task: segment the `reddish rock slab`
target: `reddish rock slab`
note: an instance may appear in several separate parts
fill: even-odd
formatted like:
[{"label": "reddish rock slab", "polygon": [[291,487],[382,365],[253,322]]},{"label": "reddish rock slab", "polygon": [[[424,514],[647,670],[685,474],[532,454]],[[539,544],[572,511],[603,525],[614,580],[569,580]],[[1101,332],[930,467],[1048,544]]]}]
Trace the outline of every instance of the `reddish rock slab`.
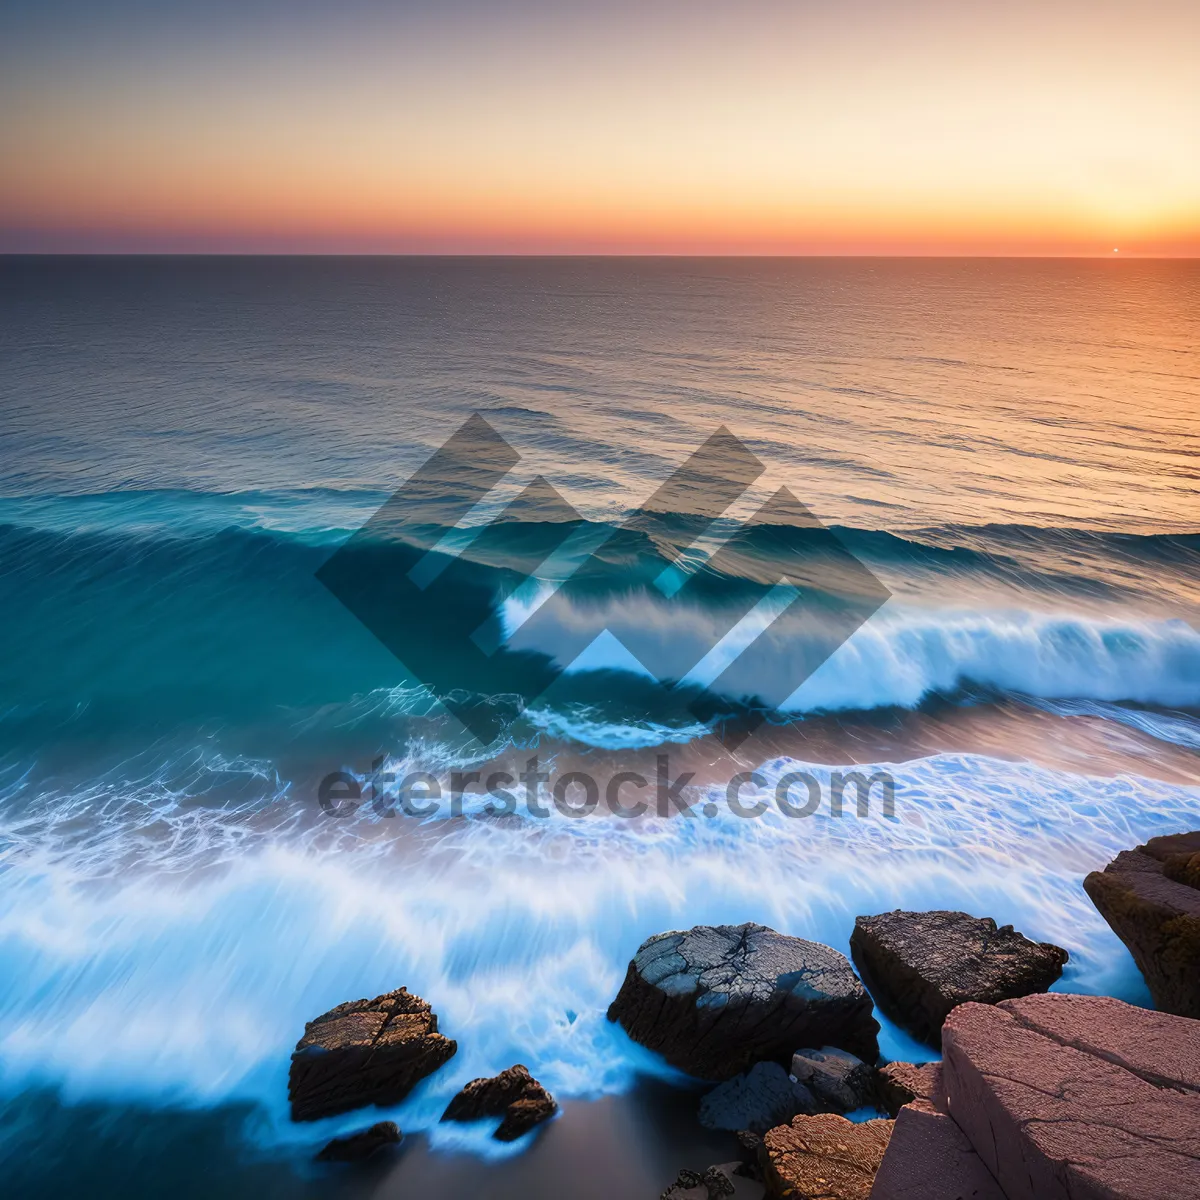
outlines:
[{"label": "reddish rock slab", "polygon": [[1200,831],[1152,839],[1132,851],[1123,851],[1101,871],[1092,872],[1084,879],[1084,887],[1095,906],[1129,950],[1146,981],[1157,1008],[1181,1016],[1200,1019]]},{"label": "reddish rock slab", "polygon": [[1200,1022],[1135,1006],[1107,997],[1082,995],[1052,994],[1020,998],[1000,1005],[1028,1028],[1063,1044],[1114,1063],[1156,1086],[1200,1093]]},{"label": "reddish rock slab", "polygon": [[504,1118],[493,1136],[502,1141],[514,1140],[557,1112],[557,1105],[550,1093],[532,1076],[524,1065],[517,1064],[494,1077],[477,1079],[470,1082],[453,1098],[443,1115],[441,1120],[468,1121],[500,1116]]},{"label": "reddish rock slab", "polygon": [[628,968],[626,978],[607,1013],[636,1041],[661,1054],[669,1063],[700,1079],[725,1080],[762,1061],[788,1062],[797,1047],[828,1045],[844,1049],[873,1064],[878,1055],[878,1024],[873,1018],[871,1000],[845,957],[828,946],[784,935],[759,924],[705,927],[659,934],[643,943]]},{"label": "reddish rock slab", "polygon": [[776,1200],[868,1200],[875,1177],[885,1153],[893,1125],[892,1120],[876,1119],[856,1124],[839,1115],[820,1114],[812,1116],[798,1116],[789,1124],[770,1130],[765,1136],[759,1151],[766,1194]]},{"label": "reddish rock slab", "polygon": [[1151,1013],[1121,1003],[1081,997],[1046,996],[1006,1002],[998,1006],[967,1004],[953,1010],[943,1029],[944,1077],[950,1112],[1009,1200],[1200,1200],[1200,1080],[1192,1067],[1200,1023]]},{"label": "reddish rock slab", "polygon": [[929,1112],[947,1112],[941,1062],[936,1062],[917,1065],[901,1062],[893,1062],[881,1067],[877,1073],[877,1092],[882,1108],[895,1118],[903,1106],[910,1105]]},{"label": "reddish rock slab", "polygon": [[968,1002],[990,1003],[1045,990],[1059,978],[1069,955],[1060,946],[1030,941],[1010,925],[998,927],[995,920],[952,911],[907,912],[898,910],[874,916],[857,917],[850,944],[852,956],[879,1007],[922,1040],[938,1046],[942,1024],[955,1005]]},{"label": "reddish rock slab", "polygon": [[1004,1194],[965,1135],[949,1115],[931,1108],[912,1104],[900,1110],[870,1194],[870,1200],[1006,1200]]},{"label": "reddish rock slab", "polygon": [[457,1051],[457,1043],[438,1033],[436,1016],[426,1002],[403,988],[382,996],[345,1003],[308,1023],[290,1061],[289,1096],[293,1121],[315,1120],[371,1104],[385,1106],[399,1103],[419,1081],[443,1065]]}]

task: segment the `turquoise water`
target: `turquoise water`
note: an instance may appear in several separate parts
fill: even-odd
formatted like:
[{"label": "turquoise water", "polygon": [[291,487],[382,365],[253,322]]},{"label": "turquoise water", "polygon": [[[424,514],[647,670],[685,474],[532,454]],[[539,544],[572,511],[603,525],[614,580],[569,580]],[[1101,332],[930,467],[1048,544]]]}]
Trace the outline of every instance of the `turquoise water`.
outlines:
[{"label": "turquoise water", "polygon": [[[100,1194],[472,1194],[487,1171],[503,1195],[528,1195],[559,1161],[592,1157],[598,1189],[619,1142],[628,1153],[619,1186],[661,1190],[664,1148],[687,1142],[686,1121],[629,1150],[626,1116],[653,1079],[683,1082],[603,1018],[631,954],[648,934],[693,923],[755,920],[846,949],[855,914],[897,907],[963,907],[1069,948],[1063,987],[1149,1001],[1130,959],[1078,887],[1083,875],[1135,841],[1200,823],[1200,503],[1197,499],[1200,272],[1193,263],[940,261],[300,260],[7,260],[0,263],[0,435],[0,1074],[5,1146],[25,1195],[62,1195],[88,1162]],[[582,519],[568,574],[722,424],[761,460],[765,473],[731,511],[739,522],[786,485],[886,587],[889,599],[815,672],[805,632],[766,628],[755,673],[761,729],[730,754],[689,706],[688,687],[660,687],[604,629],[634,630],[649,654],[700,657],[719,618],[717,601],[669,602],[649,544],[532,614],[550,584],[518,590],[534,524],[511,521],[486,555],[466,539],[447,608],[484,604],[502,635],[499,683],[473,698],[498,715],[499,740],[486,753],[315,577],[322,564],[475,411],[483,414],[521,459],[465,524],[482,527],[540,474]],[[417,1148],[367,1182],[314,1174],[304,1163],[332,1133],[362,1125],[364,1114],[293,1127],[285,1107],[287,1057],[307,1019],[339,1002],[404,985],[429,999],[460,1053],[392,1113]],[[465,816],[326,818],[316,797],[329,771],[450,772],[537,756],[548,770],[655,774],[658,754],[695,776],[687,797],[712,817],[488,819],[468,796]],[[536,1138],[499,1151],[483,1129],[438,1126],[437,1117],[462,1081],[522,1061],[564,1102],[565,1116]],[[788,819],[771,802],[778,777],[803,768],[828,796],[830,773],[853,766],[895,779],[895,812]],[[780,552],[768,529],[697,569],[718,597],[774,580]],[[727,809],[724,783],[734,770],[759,770],[766,814],[742,821]],[[923,1053],[885,1024],[885,1055]],[[454,676],[462,647],[434,645]],[[412,553],[449,531],[433,523]]]}]

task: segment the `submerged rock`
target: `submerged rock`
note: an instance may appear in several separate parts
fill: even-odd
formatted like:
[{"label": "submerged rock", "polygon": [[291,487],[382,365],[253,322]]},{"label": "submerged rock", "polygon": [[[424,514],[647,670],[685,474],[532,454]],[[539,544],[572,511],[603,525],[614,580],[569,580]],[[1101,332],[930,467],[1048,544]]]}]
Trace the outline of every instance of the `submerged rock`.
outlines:
[{"label": "submerged rock", "polygon": [[1059,978],[1069,954],[1053,944],[1032,942],[1008,925],[998,928],[994,920],[951,911],[910,912],[898,911],[856,919],[850,951],[881,1008],[921,1039],[937,1046],[943,1021],[956,1005],[968,1002],[991,1003],[1044,991]]},{"label": "submerged rock", "polygon": [[791,1076],[815,1095],[822,1105],[841,1112],[849,1112],[873,1103],[876,1097],[874,1070],[856,1056],[832,1047],[826,1047],[821,1050],[799,1050],[791,1059]]},{"label": "submerged rock", "polygon": [[699,926],[688,931],[663,933],[644,942],[629,966],[624,983],[608,1011],[609,1020],[619,1021],[631,1038],[660,1053],[671,1064],[699,1078],[726,1080],[762,1060],[787,1060],[797,1046],[833,1044],[872,1061],[877,1057],[877,1025],[870,1000],[846,958],[830,947],[782,934],[750,922],[740,926]]},{"label": "submerged rock", "polygon": [[1093,872],[1084,879],[1084,887],[1093,903],[1129,950],[1146,981],[1158,1009],[1181,1016],[1200,1018],[1200,831],[1154,839],[1132,851],[1123,851],[1101,871]]},{"label": "submerged rock", "polygon": [[[1200,1196],[1200,1022],[1131,1006],[1105,997],[1058,995],[1031,996],[992,1006],[969,1004],[956,1008],[943,1027],[944,1077],[951,1115],[1009,1200],[1156,1200]],[[905,1194],[932,1200],[942,1193],[914,1191]]]},{"label": "submerged rock", "polygon": [[458,1044],[438,1033],[436,1016],[424,1000],[403,988],[382,996],[345,1003],[308,1023],[290,1061],[289,1098],[293,1120],[314,1120],[371,1104],[385,1106],[399,1103],[420,1080],[436,1070],[455,1054]]},{"label": "submerged rock", "polygon": [[761,1134],[803,1112],[814,1112],[817,1107],[812,1094],[806,1087],[792,1079],[778,1063],[758,1063],[747,1073],[734,1076],[703,1097],[699,1109],[699,1121],[705,1128],[735,1132],[745,1130]]},{"label": "submerged rock", "polygon": [[493,1137],[503,1141],[514,1140],[557,1112],[557,1105],[550,1093],[532,1076],[524,1065],[517,1064],[494,1077],[477,1079],[470,1082],[452,1099],[441,1119],[445,1121],[470,1121],[492,1117],[504,1117]]},{"label": "submerged rock", "polygon": [[856,1123],[834,1113],[812,1116],[798,1116],[789,1124],[775,1128],[765,1135],[760,1152],[767,1196],[792,1200],[867,1200],[891,1135],[893,1122],[882,1118]]},{"label": "submerged rock", "polygon": [[317,1161],[332,1162],[354,1162],[364,1160],[385,1147],[400,1143],[402,1139],[401,1131],[393,1121],[378,1122],[367,1129],[353,1134],[333,1139],[316,1155]]}]

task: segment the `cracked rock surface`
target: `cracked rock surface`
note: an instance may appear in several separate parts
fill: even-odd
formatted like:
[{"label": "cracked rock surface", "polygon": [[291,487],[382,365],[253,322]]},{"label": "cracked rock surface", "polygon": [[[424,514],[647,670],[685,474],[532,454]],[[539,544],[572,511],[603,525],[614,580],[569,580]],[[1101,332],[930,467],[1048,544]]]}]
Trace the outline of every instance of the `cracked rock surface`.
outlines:
[{"label": "cracked rock surface", "polygon": [[1097,909],[1129,949],[1145,979],[1158,1009],[1178,1015],[1200,1019],[1200,831],[1155,838],[1131,851],[1123,851],[1101,871],[1092,872],[1084,879],[1084,887]]},{"label": "cracked rock surface", "polygon": [[850,944],[852,956],[881,1008],[922,1040],[937,1046],[945,1018],[956,1005],[968,1002],[991,1003],[1044,991],[1059,978],[1069,955],[1053,944],[1032,942],[1010,926],[998,927],[994,920],[951,911],[908,912],[897,910],[883,915],[857,917]]},{"label": "cracked rock surface", "polygon": [[950,1116],[927,1106],[911,1104],[900,1110],[870,1194],[871,1200],[1007,1200],[965,1135]]},{"label": "cracked rock surface", "polygon": [[765,1135],[760,1154],[767,1197],[791,1200],[867,1200],[891,1135],[894,1122],[886,1119],[873,1119],[859,1124],[832,1113],[797,1117],[789,1124],[775,1128]]},{"label": "cracked rock surface", "polygon": [[557,1104],[547,1090],[532,1076],[524,1065],[517,1064],[494,1077],[477,1079],[470,1082],[452,1099],[441,1120],[468,1121],[500,1116],[504,1118],[493,1136],[502,1141],[513,1141],[557,1111]]},{"label": "cracked rock surface", "polygon": [[443,1065],[457,1051],[457,1043],[438,1033],[436,1016],[426,1001],[402,988],[382,996],[342,1004],[308,1023],[291,1059],[288,1090],[292,1118],[297,1121],[314,1120],[368,1105],[393,1105],[403,1099],[416,1083]]},{"label": "cracked rock surface", "polygon": [[846,1049],[871,1063],[879,1056],[871,1001],[846,958],[828,946],[783,935],[761,925],[749,923],[738,926],[699,926],[688,931],[659,934],[643,943],[629,967],[620,991],[607,1012],[610,1020],[618,1021],[633,1039],[663,1055],[669,1063],[699,1078],[722,1080],[742,1072],[757,1061],[788,1061],[798,1046],[829,1045]]},{"label": "cracked rock surface", "polygon": [[1188,1019],[1141,1009],[1102,997],[1047,995],[1007,1001],[997,1006],[966,1004],[952,1012],[943,1030],[944,1078],[950,1113],[1009,1200],[1200,1200],[1200,1024]]}]

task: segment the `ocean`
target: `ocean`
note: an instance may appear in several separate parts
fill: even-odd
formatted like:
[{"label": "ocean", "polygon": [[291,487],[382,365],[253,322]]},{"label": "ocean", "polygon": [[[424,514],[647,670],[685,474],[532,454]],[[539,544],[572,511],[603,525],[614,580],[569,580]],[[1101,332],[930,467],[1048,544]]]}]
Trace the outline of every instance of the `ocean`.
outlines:
[{"label": "ocean", "polygon": [[[0,1174],[9,1197],[656,1196],[678,1170],[734,1157],[693,1121],[697,1089],[605,1019],[637,944],[661,930],[751,920],[846,950],[855,916],[897,908],[964,908],[1070,950],[1060,989],[1151,1003],[1130,957],[1081,891],[1082,876],[1146,837],[1200,826],[1200,265],[1192,261],[893,259],[0,258]],[[293,1125],[285,1102],[288,1058],[307,1021],[338,1003],[406,986],[430,1001],[459,1053],[397,1108]],[[476,413],[512,453],[492,487],[469,461],[437,478],[397,544],[431,573],[436,604],[381,631],[329,584],[332,558]],[[635,820],[588,807],[581,781],[539,815],[520,803],[499,817],[479,790],[411,816],[371,779],[524,769],[531,758],[553,779],[641,774],[651,803]],[[512,1146],[437,1118],[462,1083],[523,1061],[563,1105],[559,1119]],[[710,489],[686,490],[646,525],[647,501],[722,429],[760,465],[717,537]],[[833,559],[879,588],[849,624],[772,621],[800,555],[828,617],[848,593],[824,583]],[[357,1170],[316,1167],[311,1156],[327,1139],[387,1116],[407,1134],[401,1153]],[[832,805],[833,777],[853,771],[890,780],[892,803]],[[773,799],[787,775],[809,778],[822,801],[800,820]],[[816,520],[784,529],[760,515],[782,488]],[[889,1059],[933,1056],[884,1019],[881,1049]],[[320,803],[329,778],[355,781],[353,812]],[[762,812],[739,817],[726,785],[739,772]],[[659,570],[677,550],[687,581],[675,595]],[[660,767],[686,806],[655,806]],[[736,531],[734,552],[687,549]],[[375,575],[346,571],[373,604]]]}]

